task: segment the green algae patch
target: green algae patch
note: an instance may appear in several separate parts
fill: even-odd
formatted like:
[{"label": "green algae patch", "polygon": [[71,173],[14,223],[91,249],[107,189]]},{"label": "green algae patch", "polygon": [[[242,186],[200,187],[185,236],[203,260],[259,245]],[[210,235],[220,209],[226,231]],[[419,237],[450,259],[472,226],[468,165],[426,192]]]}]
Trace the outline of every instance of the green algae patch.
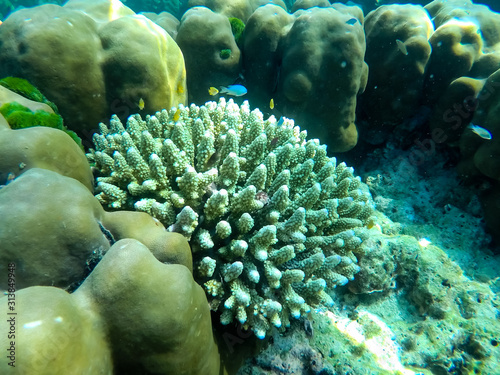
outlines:
[{"label": "green algae patch", "polygon": [[239,47],[241,45],[240,44],[244,29],[245,29],[245,25],[241,19],[234,17],[229,17],[229,21],[231,25],[231,27],[232,33],[236,42]]},{"label": "green algae patch", "polygon": [[57,114],[58,112],[57,106],[54,103],[50,101],[34,86],[24,79],[15,77],[6,77],[1,79],[0,80],[0,85],[18,94],[23,96],[28,99],[42,103],[46,104],[52,108]]}]

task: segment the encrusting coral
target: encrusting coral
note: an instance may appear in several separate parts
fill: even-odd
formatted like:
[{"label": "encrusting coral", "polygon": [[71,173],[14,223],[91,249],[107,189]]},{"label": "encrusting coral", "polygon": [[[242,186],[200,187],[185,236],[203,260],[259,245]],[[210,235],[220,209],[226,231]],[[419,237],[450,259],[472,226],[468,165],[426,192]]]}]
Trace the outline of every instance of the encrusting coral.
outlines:
[{"label": "encrusting coral", "polygon": [[221,310],[221,323],[230,324],[234,318],[262,339],[272,327],[288,326],[290,316],[297,318],[310,311],[310,305],[329,304],[332,300],[326,292],[329,288],[346,284],[359,270],[355,253],[366,233],[366,226],[374,225],[372,198],[359,178],[353,176],[353,169],[327,156],[326,146],[315,139],[306,140],[307,133],[284,117],[278,121],[272,116],[265,120],[258,109],[251,111],[247,101],[240,107],[231,100],[221,98],[218,103],[211,101],[200,107],[194,105],[164,110],[142,120],[138,114],[128,118],[126,129],[115,115],[108,126],[100,124],[101,134],[94,134],[95,149],[88,156],[97,172],[97,197],[102,204],[113,209],[134,208],[151,214],[172,231],[181,233],[189,239],[193,252],[195,278],[204,286],[213,309]]}]

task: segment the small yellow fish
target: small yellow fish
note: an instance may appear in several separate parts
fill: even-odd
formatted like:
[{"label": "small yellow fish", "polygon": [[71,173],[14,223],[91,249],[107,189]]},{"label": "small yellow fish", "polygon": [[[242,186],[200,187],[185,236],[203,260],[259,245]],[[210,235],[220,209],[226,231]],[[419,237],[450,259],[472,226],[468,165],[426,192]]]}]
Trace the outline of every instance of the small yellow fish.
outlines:
[{"label": "small yellow fish", "polygon": [[399,51],[405,55],[408,55],[408,51],[406,46],[404,42],[398,39],[396,39],[397,49],[398,47]]},{"label": "small yellow fish", "polygon": [[144,98],[140,98],[139,103],[138,101],[138,106],[140,110],[143,110],[145,106],[145,103],[143,99]]},{"label": "small yellow fish", "polygon": [[470,123],[469,127],[472,131],[480,137],[486,140],[491,140],[492,138],[492,134],[486,129],[477,125],[471,124]]},{"label": "small yellow fish", "polygon": [[219,92],[219,90],[218,89],[214,87],[210,87],[208,91],[209,95],[213,96],[218,94]]},{"label": "small yellow fish", "polygon": [[270,100],[270,105],[269,103],[270,109],[274,109],[274,100],[272,97]]},{"label": "small yellow fish", "polygon": [[181,110],[182,109],[178,108],[173,117],[173,121],[176,122],[179,120],[181,112]]}]

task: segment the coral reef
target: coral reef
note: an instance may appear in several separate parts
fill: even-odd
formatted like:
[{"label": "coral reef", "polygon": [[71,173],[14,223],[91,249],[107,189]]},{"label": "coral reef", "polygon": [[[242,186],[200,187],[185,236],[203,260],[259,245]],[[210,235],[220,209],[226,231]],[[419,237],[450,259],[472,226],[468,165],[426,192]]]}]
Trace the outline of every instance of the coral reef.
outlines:
[{"label": "coral reef", "polygon": [[103,121],[114,113],[118,113],[125,118],[138,108],[142,97],[145,111],[151,112],[157,109],[184,103],[187,97],[184,61],[179,48],[170,36],[160,27],[143,16],[138,15],[118,1],[94,0],[90,1],[70,0],[63,6],[47,4],[14,12],[2,24],[0,30],[0,77],[13,76],[24,78],[43,90],[45,95],[56,104],[68,127],[81,135],[89,135],[99,121]]},{"label": "coral reef", "polygon": [[[497,136],[498,128],[497,114],[500,62],[500,14],[492,11],[484,5],[475,4],[468,0],[435,0],[425,6],[425,12],[420,6],[395,4],[380,7],[368,14],[366,18],[367,51],[366,60],[370,67],[370,75],[366,92],[362,95],[358,109],[363,127],[364,141],[371,144],[378,144],[391,137],[389,129],[396,131],[400,141],[410,147],[411,141],[421,149],[415,153],[421,160],[439,149],[453,153],[450,149],[459,146],[461,155],[458,169],[468,182],[479,185],[483,184],[481,197],[488,226],[497,238],[498,216],[498,186],[500,158]],[[456,157],[451,156],[450,163],[457,164]]]},{"label": "coral reef", "polygon": [[[145,213],[125,211],[106,213],[92,193],[93,187],[90,169],[84,154],[67,134],[57,129],[38,127],[12,130],[0,115],[0,168],[3,177],[0,196],[0,264],[11,276],[0,281],[0,288],[8,292],[0,301],[5,321],[12,317],[7,311],[22,311],[15,319],[14,325],[2,324],[0,344],[15,353],[0,359],[0,372],[48,374],[142,373],[147,374],[219,374],[219,356],[212,334],[210,312],[203,289],[193,281],[191,250],[183,235],[166,231],[163,225]],[[130,321],[140,321],[145,324],[130,326]],[[61,289],[72,291],[79,287],[72,295]]]},{"label": "coral reef", "polygon": [[[325,290],[349,282],[358,270],[356,252],[366,231],[365,225],[373,225],[373,209],[370,196],[361,182],[344,163],[337,164],[335,158],[327,157],[326,148],[315,139],[307,140],[306,135],[287,118],[277,122],[274,116],[264,121],[260,110],[251,111],[247,102],[241,106],[221,98],[218,104],[210,101],[200,108],[194,105],[165,110],[143,120],[138,116],[130,117],[125,128],[115,116],[108,127],[100,123],[101,134],[94,135],[95,149],[88,156],[97,169],[97,197],[102,204],[114,209],[132,208],[150,213],[172,231],[181,233],[191,240],[197,278],[205,287],[213,308],[222,310],[221,323],[228,324],[234,319],[249,327],[262,339],[272,326],[288,326],[290,317],[297,318],[310,311],[310,305],[332,303]],[[180,109],[178,122],[172,119]]]},{"label": "coral reef", "polygon": [[[380,7],[368,14],[366,18],[367,53],[366,60],[370,68],[370,76],[366,91],[361,98],[358,113],[370,122],[367,137],[368,142],[379,143],[388,132],[380,132],[381,128],[392,128],[413,116],[418,116],[422,106],[429,107],[432,140],[437,143],[455,143],[470,122],[478,104],[476,99],[486,78],[500,68],[498,25],[500,15],[482,5],[474,4],[470,1],[453,0],[449,1],[435,0],[424,6],[392,4]],[[371,139],[372,134],[378,134],[377,141]]]},{"label": "coral reef", "polygon": [[[178,242],[180,235],[172,236],[160,223],[146,214],[133,212],[106,213],[92,194],[93,188],[92,175],[84,154],[72,140],[61,130],[39,127],[11,130],[3,117],[0,117],[0,211],[10,213],[0,216],[1,227],[0,234],[1,243],[0,263],[16,262],[21,266],[17,273],[17,284],[19,288],[35,285],[53,285],[64,288],[70,288],[83,279],[88,271],[110,247],[110,243],[123,238],[134,238],[146,244],[163,262],[182,264],[192,271],[191,251]],[[177,253],[170,252],[169,258],[160,258],[165,246],[177,249]],[[4,287],[7,280],[1,280],[0,287]],[[129,221],[135,224],[131,228]]]},{"label": "coral reef", "polygon": [[[145,1],[140,4],[158,12],[163,3],[171,13],[137,15],[118,0],[69,0],[64,6],[46,5],[16,11],[0,23],[0,74],[28,78],[59,106],[66,122],[89,140],[93,131],[94,148],[85,156],[63,130],[57,107],[24,81],[0,80],[0,269],[16,265],[16,309],[16,369],[9,368],[9,357],[0,357],[0,373],[81,374],[284,374],[496,374],[500,365],[499,259],[484,226],[497,236],[500,223],[500,109],[500,15],[469,0],[435,0],[426,6],[394,4],[392,0],[359,0],[375,10],[364,17],[360,7],[320,0],[205,0]],[[207,89],[237,83],[249,88],[246,97],[229,100]],[[348,151],[358,141],[358,131],[363,144],[343,158],[366,178],[366,183],[328,153]],[[221,370],[211,322],[218,319],[215,326],[226,367]],[[0,345],[9,349],[9,325],[0,325]],[[0,297],[0,309],[5,313],[11,294]],[[10,278],[0,279],[0,289],[12,289]],[[0,1],[0,14],[5,4],[12,9],[19,1]],[[47,120],[52,128],[31,127]],[[109,124],[97,124],[115,113]],[[372,146],[386,140],[386,149]]]},{"label": "coral reef", "polygon": [[356,97],[364,90],[368,76],[368,67],[364,61],[365,45],[365,37],[363,27],[363,15],[360,8],[343,6],[321,8],[317,7],[297,11],[290,16],[283,8],[273,5],[266,5],[257,9],[248,20],[245,30],[243,54],[243,62],[250,96],[260,108],[268,108],[269,99],[273,98],[277,111],[285,116],[292,118],[307,128],[310,136],[320,138],[334,152],[348,151],[356,145],[358,135],[355,122]]},{"label": "coral reef", "polygon": [[[0,360],[0,370],[4,373],[20,374],[59,375],[71,373],[78,374],[176,374],[195,375],[200,374],[219,375],[219,361],[217,348],[213,339],[209,308],[202,288],[194,282],[192,275],[186,267],[176,264],[165,264],[157,260],[143,244],[135,240],[125,239],[115,243],[80,287],[71,295],[58,288],[37,286],[23,289],[16,293],[16,309],[23,312],[17,316],[17,338],[16,356],[20,359],[13,368],[8,366],[9,358],[4,355]],[[8,324],[2,324],[0,343],[8,349]],[[8,296],[3,296],[0,300],[1,312],[7,311]],[[139,320],[142,324],[130,324]]]}]

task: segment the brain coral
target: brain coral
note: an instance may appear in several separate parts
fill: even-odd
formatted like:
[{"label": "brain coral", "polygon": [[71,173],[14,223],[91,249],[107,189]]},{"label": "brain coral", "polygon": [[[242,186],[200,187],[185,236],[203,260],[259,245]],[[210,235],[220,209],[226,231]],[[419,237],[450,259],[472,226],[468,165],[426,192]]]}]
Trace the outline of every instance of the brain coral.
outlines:
[{"label": "brain coral", "polygon": [[356,253],[366,230],[364,225],[372,223],[373,205],[370,195],[352,169],[327,156],[326,146],[315,139],[306,140],[307,134],[288,119],[276,120],[273,116],[265,120],[258,109],[251,111],[247,101],[240,107],[231,100],[221,98],[218,103],[210,102],[200,107],[194,105],[164,110],[142,120],[138,114],[128,118],[126,129],[115,115],[108,126],[100,124],[101,134],[94,134],[95,149],[88,156],[97,169],[97,197],[103,205],[116,209],[134,208],[151,214],[172,230],[189,238],[193,253],[195,277],[205,288],[212,309],[221,311],[221,322],[226,325],[236,319],[247,328],[251,328],[260,339],[273,327],[288,326],[290,317],[297,318],[310,311],[310,305],[327,304],[332,301],[326,291],[330,288],[348,283],[359,270]]}]

